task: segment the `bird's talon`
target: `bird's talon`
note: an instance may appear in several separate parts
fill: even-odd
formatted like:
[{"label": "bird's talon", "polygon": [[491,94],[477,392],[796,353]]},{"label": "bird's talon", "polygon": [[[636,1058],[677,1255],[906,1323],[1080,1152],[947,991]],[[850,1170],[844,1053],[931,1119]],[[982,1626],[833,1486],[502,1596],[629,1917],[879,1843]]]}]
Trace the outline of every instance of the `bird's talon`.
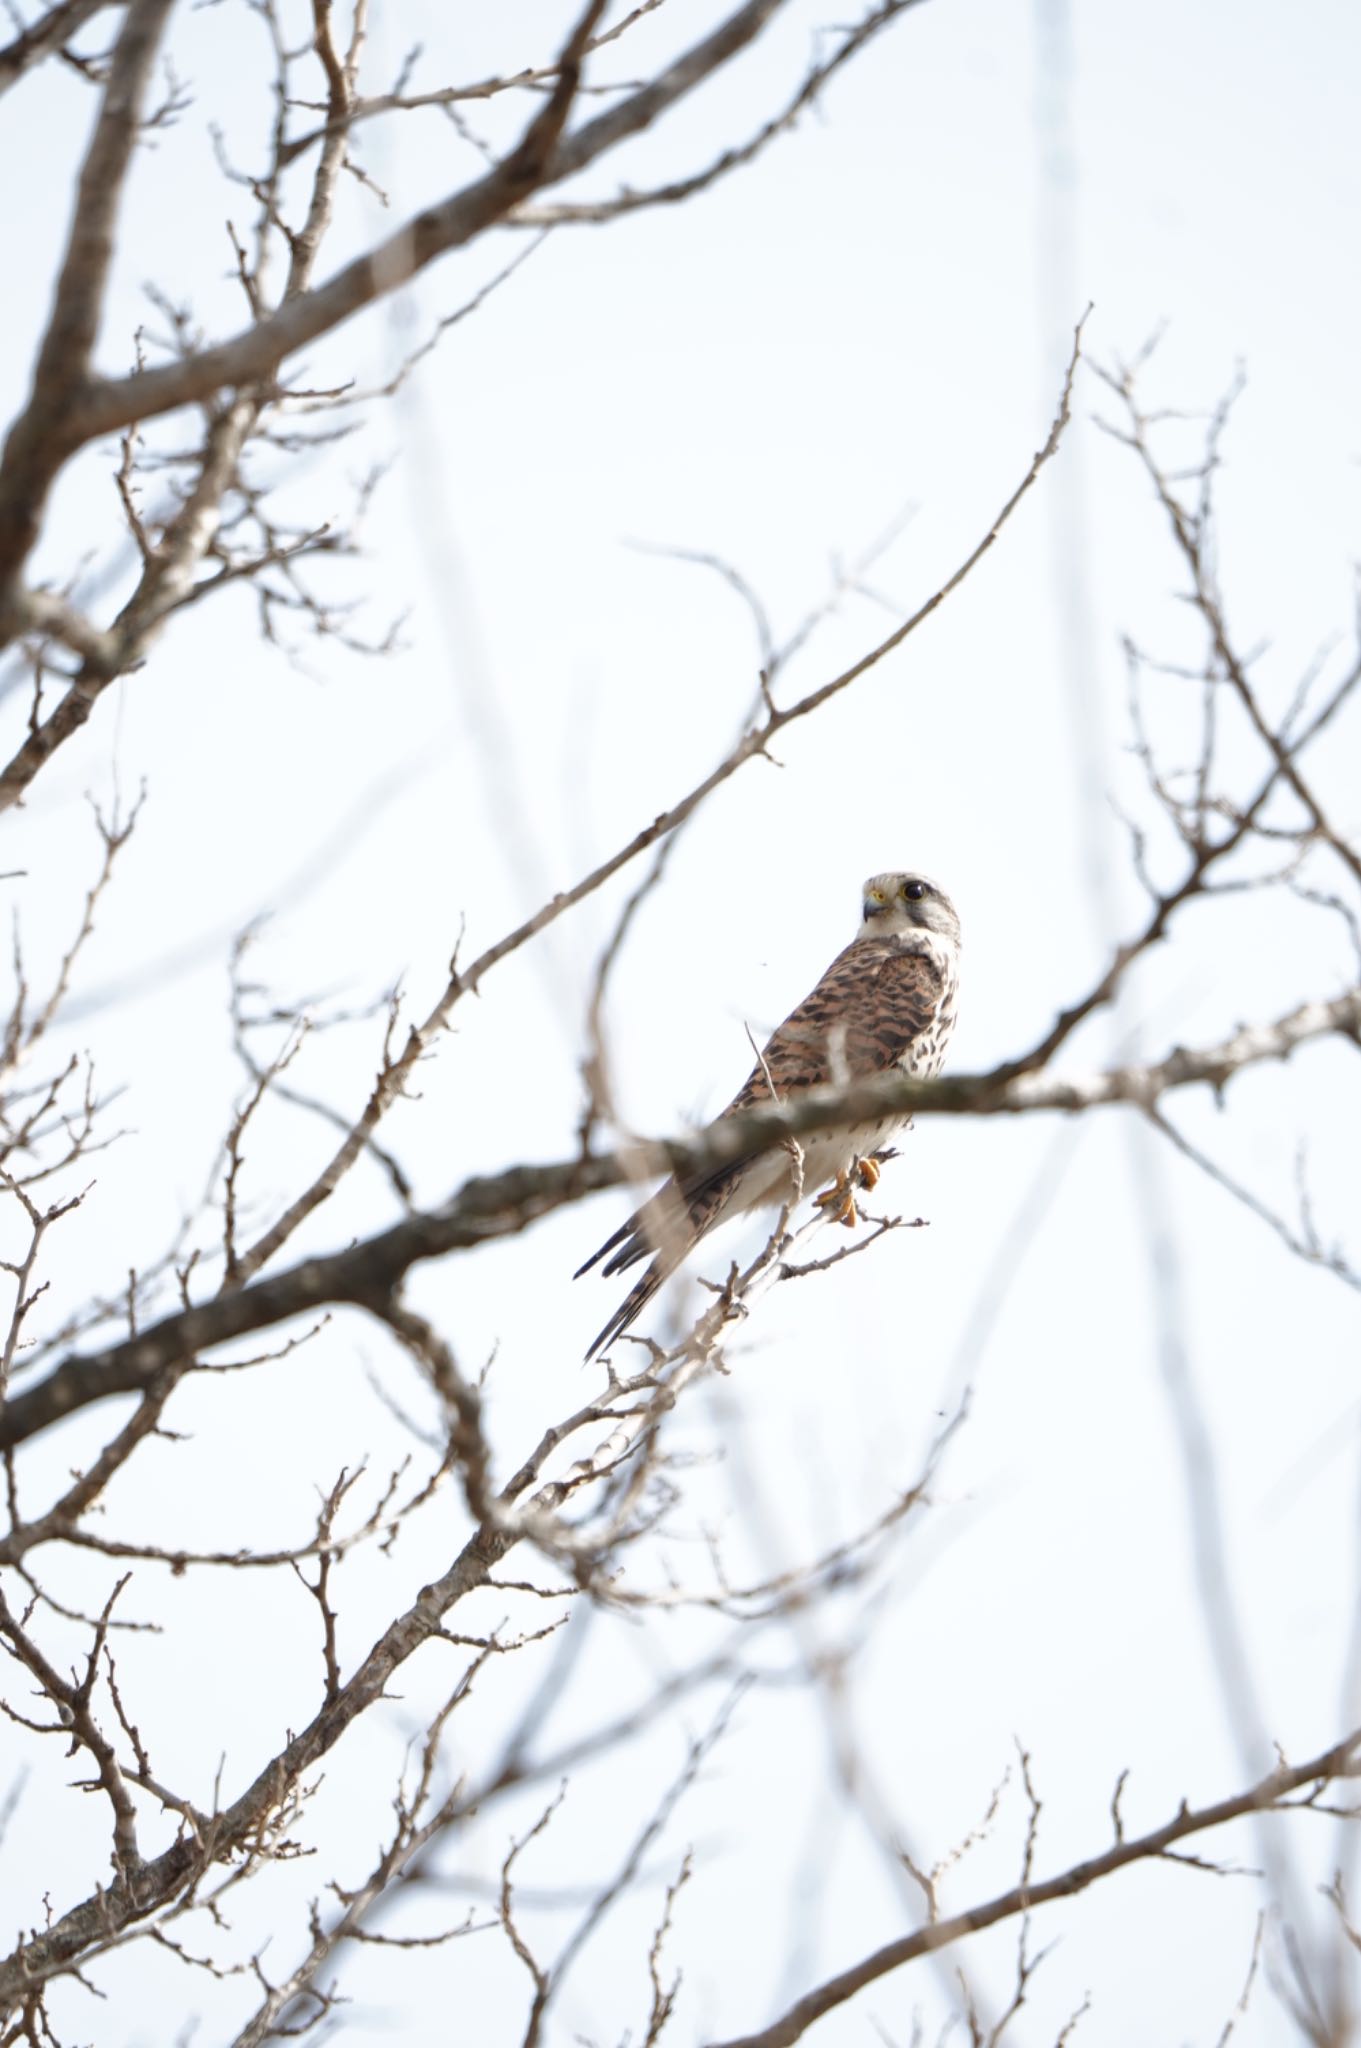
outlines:
[{"label": "bird's talon", "polygon": [[850,1173],[839,1169],[833,1185],[814,1198],[816,1205],[831,1212],[831,1220],[838,1222],[849,1228],[853,1228],[859,1220],[852,1189]]},{"label": "bird's talon", "polygon": [[861,1187],[868,1192],[872,1191],[877,1185],[881,1177],[881,1168],[877,1160],[870,1155],[857,1160],[855,1171]]}]

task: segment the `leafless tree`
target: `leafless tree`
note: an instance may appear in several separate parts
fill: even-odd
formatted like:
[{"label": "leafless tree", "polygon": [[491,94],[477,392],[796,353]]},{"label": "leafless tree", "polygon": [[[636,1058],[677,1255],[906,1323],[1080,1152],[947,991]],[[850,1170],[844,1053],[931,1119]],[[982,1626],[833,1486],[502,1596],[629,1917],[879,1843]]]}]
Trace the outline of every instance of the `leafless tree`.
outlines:
[{"label": "leafless tree", "polygon": [[[761,642],[748,718],[702,778],[470,959],[453,927],[430,937],[448,973],[422,1010],[397,991],[357,1010],[278,995],[255,979],[249,932],[231,952],[231,1037],[241,1077],[215,1160],[165,1168],[208,1171],[173,1240],[144,1244],[122,1288],[93,1293],[62,1229],[102,1200],[92,1161],[125,1135],[94,1012],[79,1012],[82,963],[139,822],[136,802],[97,807],[84,905],[42,875],[40,969],[17,925],[0,1097],[8,1315],[0,1371],[8,1523],[0,1548],[6,1823],[34,1806],[69,1844],[62,1895],[9,1862],[0,2042],[85,2040],[134,1982],[158,1984],[156,2038],[185,2038],[195,2014],[239,2045],[345,2028],[354,1958],[434,1948],[451,2008],[464,1998],[464,1960],[501,1945],[496,2001],[471,2030],[480,2041],[565,2039],[564,1986],[597,2029],[652,2043],[707,2024],[679,2007],[687,1899],[709,1882],[718,1853],[686,1836],[685,1799],[739,1723],[778,1730],[778,1701],[799,1689],[829,1732],[844,1800],[863,1814],[902,1890],[902,1933],[762,2013],[733,1981],[712,2035],[773,2048],[912,1962],[946,1960],[950,2000],[975,2044],[1013,2038],[1036,1969],[1031,1918],[1141,1862],[1223,1872],[1253,1843],[1263,1905],[1241,2010],[1263,1954],[1300,2037],[1333,2048],[1353,2039],[1350,1815],[1361,1725],[1344,1725],[1304,1760],[1272,1751],[1242,1679],[1245,1770],[1135,1832],[1122,1817],[1124,1758],[1112,1757],[1109,1827],[1077,1861],[1047,1857],[1039,1788],[1055,1761],[1025,1753],[948,1854],[926,1855],[869,1779],[845,1705],[861,1643],[931,1508],[968,1403],[941,1417],[925,1459],[852,1535],[749,1573],[706,1528],[699,1388],[733,1387],[768,1295],[878,1246],[911,1219],[887,1214],[833,1250],[825,1217],[784,1216],[667,1342],[643,1340],[534,1415],[510,1414],[452,1321],[416,1306],[414,1276],[506,1249],[528,1287],[539,1221],[602,1190],[773,1146],[888,1105],[933,1118],[1117,1114],[1150,1126],[1303,1260],[1352,1291],[1361,1271],[1308,1196],[1273,1201],[1182,1126],[1182,1104],[1207,1088],[1232,1111],[1242,1074],[1324,1040],[1361,1045],[1361,853],[1314,772],[1355,706],[1361,646],[1330,652],[1289,688],[1238,643],[1216,565],[1215,489],[1230,404],[1204,419],[1145,410],[1146,361],[1094,370],[1077,329],[1048,434],[1030,460],[1015,452],[958,568],[847,665],[820,668],[821,628],[873,565],[844,570],[792,638],[779,641],[755,592],[724,562]],[[0,461],[0,643],[7,652],[0,801],[17,835],[41,813],[52,764],[174,648],[179,616],[248,590],[265,643],[318,664],[333,645],[391,656],[400,629],[363,630],[349,606],[372,466],[340,509],[333,449],[375,423],[413,362],[559,231],[680,203],[749,165],[915,3],[886,0],[829,33],[794,88],[692,171],[652,188],[588,183],[762,39],[783,0],[746,0],[687,46],[660,0],[579,8],[555,50],[468,83],[428,83],[417,51],[388,79],[365,73],[367,0],[241,0],[272,61],[270,130],[218,138],[240,326],[212,342],[192,305],[162,287],[132,341],[109,331],[106,304],[128,189],[149,175],[157,133],[195,113],[173,63],[184,14],[171,0],[70,0],[14,15],[0,85],[13,104],[54,66],[88,91],[90,124],[48,313]],[[1133,754],[1144,779],[1128,827],[1143,912],[1090,985],[1067,992],[1050,1028],[988,1072],[858,1084],[692,1134],[640,1138],[619,1128],[611,1083],[608,978],[683,829],[794,726],[848,695],[945,604],[968,604],[1013,513],[1045,484],[1081,388],[1151,488],[1198,644],[1168,660],[1129,644]],[[501,967],[626,871],[630,882],[579,1027],[584,1107],[575,1145],[454,1181],[446,1200],[419,1207],[401,1145],[421,1119],[415,1083]],[[1297,919],[1332,918],[1352,949],[1353,973],[1214,1039],[1100,1064],[1071,1050],[1155,951],[1248,890]],[[373,1423],[406,1435],[404,1458],[322,1472],[298,1444],[285,1497],[257,1497],[249,1459],[271,1430],[271,1388],[301,1353],[320,1403],[336,1359],[370,1358]],[[380,390],[359,387],[346,323],[432,264],[497,234],[508,244],[475,292]],[[362,240],[378,198],[362,145],[379,123],[444,120],[472,173],[379,241]],[[586,1945],[621,1912],[638,1929],[628,2017],[593,1987]],[[1303,1907],[1294,1841],[1324,1814],[1343,1822],[1326,1913]],[[1013,1993],[995,2012],[969,1975],[969,1938],[1005,1922],[1016,1934]],[[90,507],[93,551],[54,566],[53,505],[67,479]],[[1020,1817],[1012,1879],[971,1897],[966,1853]],[[207,1506],[221,1543],[193,1543],[156,1492],[173,1462]],[[461,1843],[499,1842],[497,1881],[458,1893]],[[269,1209],[251,1174],[257,1142],[287,1164],[289,1194]],[[626,1689],[615,1644],[630,1633],[656,1645],[649,1683]],[[756,1859],[764,1914],[795,1918],[791,1876]],[[221,1765],[223,1729],[238,1714],[274,1737]],[[193,1668],[206,1608],[219,1646],[210,1678]],[[1222,1606],[1221,1668],[1239,1684],[1231,1615]],[[319,1166],[289,1116],[332,1133]],[[362,1212],[335,1202],[367,1175]],[[1212,1500],[1200,1536],[1213,1568]]]}]

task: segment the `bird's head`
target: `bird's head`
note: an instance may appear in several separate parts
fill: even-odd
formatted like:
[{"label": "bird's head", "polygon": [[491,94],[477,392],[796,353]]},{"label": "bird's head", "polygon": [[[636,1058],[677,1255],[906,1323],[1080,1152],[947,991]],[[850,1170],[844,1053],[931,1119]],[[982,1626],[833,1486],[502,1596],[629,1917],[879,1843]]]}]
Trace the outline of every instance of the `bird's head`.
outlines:
[{"label": "bird's head", "polygon": [[882,873],[872,877],[864,884],[862,933],[886,936],[923,931],[932,933],[952,946],[958,946],[960,938],[959,920],[953,904],[940,886],[927,877],[911,871]]}]

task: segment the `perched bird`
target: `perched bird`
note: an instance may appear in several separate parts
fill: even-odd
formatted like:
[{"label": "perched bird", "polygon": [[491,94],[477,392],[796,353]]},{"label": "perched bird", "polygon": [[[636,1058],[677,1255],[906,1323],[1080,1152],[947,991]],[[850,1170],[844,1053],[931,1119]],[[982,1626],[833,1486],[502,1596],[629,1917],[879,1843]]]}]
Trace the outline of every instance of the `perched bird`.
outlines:
[{"label": "perched bird", "polygon": [[[774,1099],[782,1101],[824,1084],[867,1078],[893,1070],[926,1078],[938,1072],[955,1019],[960,935],[958,917],[949,897],[931,879],[911,872],[877,874],[864,885],[862,927],[809,994],[775,1031],[744,1086],[716,1121],[736,1116]],[[613,1276],[651,1255],[651,1263],[585,1353],[588,1361],[625,1331],[697,1242],[722,1219],[789,1200],[795,1191],[793,1161],[783,1146],[666,1183],[579,1268],[577,1278],[603,1260],[602,1277]],[[819,1200],[849,1224],[856,1222],[851,1176],[871,1188],[880,1175],[872,1154],[909,1120],[905,1113],[889,1113],[866,1125],[815,1131],[802,1138],[804,1187],[835,1183]]]}]

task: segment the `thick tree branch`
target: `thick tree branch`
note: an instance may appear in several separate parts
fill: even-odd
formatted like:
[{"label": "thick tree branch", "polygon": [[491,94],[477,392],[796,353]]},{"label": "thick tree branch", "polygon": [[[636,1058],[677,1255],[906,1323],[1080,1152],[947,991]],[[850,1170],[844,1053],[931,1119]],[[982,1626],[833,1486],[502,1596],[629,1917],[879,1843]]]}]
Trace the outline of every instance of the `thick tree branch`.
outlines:
[{"label": "thick tree branch", "polygon": [[102,313],[118,212],[156,55],[174,0],[131,0],[116,46],[94,131],[78,180],[72,223],[48,327],[38,355],[31,398],[9,433],[0,467],[0,645],[14,636],[7,600],[15,578],[36,538],[48,489],[68,455],[86,438],[73,430]]},{"label": "thick tree branch", "polygon": [[890,1110],[949,1115],[1000,1115],[1087,1110],[1119,1102],[1147,1110],[1168,1093],[1202,1083],[1221,1089],[1247,1066],[1288,1057],[1299,1045],[1333,1034],[1361,1040],[1361,989],[1331,1000],[1309,1003],[1271,1023],[1245,1026],[1217,1045],[1192,1050],[1178,1048],[1161,1060],[1063,1077],[1008,1064],[984,1075],[919,1079],[895,1075],[825,1091],[720,1122],[692,1141],[647,1141],[614,1153],[513,1169],[466,1182],[442,1208],[410,1216],[390,1229],[334,1254],[320,1256],[164,1319],[135,1338],[93,1354],[64,1360],[44,1381],[11,1398],[0,1413],[0,1449],[17,1445],[92,1401],[153,1386],[166,1369],[185,1368],[201,1351],[335,1302],[369,1308],[380,1315],[405,1271],[419,1262],[519,1233],[539,1218],[596,1191],[667,1171],[689,1173],[779,1145],[814,1130],[867,1122]]}]

